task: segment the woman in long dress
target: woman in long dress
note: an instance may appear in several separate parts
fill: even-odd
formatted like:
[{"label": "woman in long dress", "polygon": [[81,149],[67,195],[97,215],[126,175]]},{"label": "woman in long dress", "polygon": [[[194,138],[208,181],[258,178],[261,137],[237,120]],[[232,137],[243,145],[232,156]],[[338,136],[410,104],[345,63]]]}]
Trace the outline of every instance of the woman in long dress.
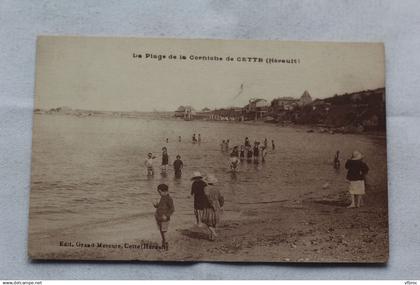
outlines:
[{"label": "woman in long dress", "polygon": [[224,198],[219,191],[215,185],[218,181],[214,175],[209,175],[206,179],[207,186],[205,189],[205,193],[207,198],[209,202],[209,206],[203,209],[202,222],[208,227],[209,233],[209,240],[213,241],[217,238],[216,227],[218,223],[219,223],[223,205],[224,205]]},{"label": "woman in long dress", "polygon": [[351,195],[351,203],[348,208],[360,207],[362,203],[362,198],[365,193],[365,177],[369,170],[367,164],[362,161],[363,157],[361,153],[357,150],[353,152],[353,153],[351,158],[346,162],[345,167],[348,171],[347,178],[350,182],[349,191]]}]

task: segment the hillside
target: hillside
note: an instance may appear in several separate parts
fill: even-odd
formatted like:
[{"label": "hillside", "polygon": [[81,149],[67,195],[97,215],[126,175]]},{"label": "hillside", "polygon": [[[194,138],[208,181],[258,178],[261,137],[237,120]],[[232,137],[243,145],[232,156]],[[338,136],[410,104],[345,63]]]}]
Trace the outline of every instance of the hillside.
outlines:
[{"label": "hillside", "polygon": [[[385,103],[384,97],[385,93],[385,89],[377,89],[342,95],[336,95],[332,97],[321,100],[315,100],[313,103],[306,106],[297,108],[292,111],[283,114],[284,118],[298,124],[316,125],[328,128],[333,128],[350,131],[385,131],[386,126]],[[280,116],[278,119],[283,120]]]}]

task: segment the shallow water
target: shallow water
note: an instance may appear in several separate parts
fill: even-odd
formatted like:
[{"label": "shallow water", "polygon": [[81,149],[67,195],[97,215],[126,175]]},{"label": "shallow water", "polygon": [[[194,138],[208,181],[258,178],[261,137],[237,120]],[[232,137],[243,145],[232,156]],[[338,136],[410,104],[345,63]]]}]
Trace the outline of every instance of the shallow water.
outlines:
[{"label": "shallow water", "polygon": [[[159,199],[156,188],[159,183],[167,183],[176,208],[175,217],[192,217],[192,199],[188,198],[191,184],[190,178],[193,171],[215,174],[219,181],[218,186],[226,200],[225,209],[226,216],[240,216],[242,208],[253,205],[257,208],[264,208],[264,203],[288,200],[299,200],[305,195],[320,197],[332,192],[346,191],[344,163],[354,149],[361,151],[370,168],[369,182],[379,187],[386,187],[386,147],[384,138],[355,135],[308,133],[302,128],[284,128],[266,124],[241,124],[229,122],[217,122],[130,118],[90,117],[85,118],[63,115],[35,115],[34,123],[30,217],[30,232],[41,234],[76,226],[87,226],[106,221],[123,221],[127,219],[145,217],[153,221],[153,203]],[[228,172],[228,156],[220,150],[221,139],[230,139],[231,146],[242,143],[246,135],[252,143],[256,139],[262,142],[264,138],[275,141],[276,151],[271,151],[271,142],[265,164],[242,163],[239,172],[234,176]],[[177,153],[181,155],[184,163],[183,177],[175,181],[172,167],[165,178],[161,176],[159,168],[162,146],[167,146],[171,164]],[[148,151],[157,156],[155,163],[155,177],[147,178],[143,164]],[[336,172],[331,165],[336,149],[341,151],[341,171]],[[191,144],[192,133],[201,133],[202,144]],[[321,187],[328,182],[330,186],[325,190]],[[178,142],[178,136],[182,136],[182,142]]]}]

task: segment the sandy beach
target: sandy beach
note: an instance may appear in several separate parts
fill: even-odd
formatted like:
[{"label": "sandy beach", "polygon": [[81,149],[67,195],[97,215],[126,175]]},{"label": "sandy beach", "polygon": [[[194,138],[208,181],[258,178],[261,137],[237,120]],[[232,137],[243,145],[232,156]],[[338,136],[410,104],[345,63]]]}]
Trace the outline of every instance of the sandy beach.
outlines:
[{"label": "sandy beach", "polygon": [[[39,259],[132,260],[211,261],[350,262],[385,262],[388,258],[388,232],[385,136],[307,133],[304,128],[279,127],[272,125],[152,120],[92,118],[75,118],[71,116],[35,115],[38,139],[34,139],[34,151],[31,198],[29,256]],[[226,201],[216,241],[208,241],[206,229],[195,226],[191,200],[189,196],[191,172],[198,169],[205,173],[213,173],[220,179],[218,186]],[[247,133],[252,140],[267,137],[276,141],[276,151],[269,151],[265,165],[241,164],[238,175],[227,174],[227,156],[220,151],[219,143],[222,138],[230,138],[234,145],[240,143]],[[362,208],[346,209],[349,202],[344,163],[354,149],[361,150],[370,168],[367,191]],[[167,146],[171,157],[180,152],[185,164],[183,179],[174,181],[171,169],[166,178],[158,174],[152,179],[146,179],[142,162],[146,153],[151,150],[158,155],[162,145]],[[175,213],[171,219],[168,235],[169,249],[153,248],[160,243],[160,236],[154,220],[152,202],[157,200],[156,186],[161,182],[168,183],[175,205]],[[335,150],[340,150],[342,167],[339,171],[333,170],[332,161]],[[193,132],[202,133],[203,141],[200,146],[191,144],[190,137]],[[175,142],[178,134],[183,136],[182,143]],[[141,129],[147,125],[148,134]],[[164,143],[166,137],[170,138],[168,145]]]}]

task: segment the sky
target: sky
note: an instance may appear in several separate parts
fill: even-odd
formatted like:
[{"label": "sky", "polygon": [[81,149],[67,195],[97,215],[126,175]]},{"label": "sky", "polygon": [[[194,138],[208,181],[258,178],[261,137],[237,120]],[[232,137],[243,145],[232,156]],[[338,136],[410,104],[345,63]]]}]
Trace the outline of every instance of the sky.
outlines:
[{"label": "sky", "polygon": [[[126,111],[172,111],[181,105],[190,105],[198,110],[204,108],[240,107],[246,105],[250,98],[263,98],[269,101],[275,98],[285,96],[299,98],[306,89],[314,99],[369,89],[385,87],[385,77],[384,46],[380,43],[342,43],[223,40],[195,40],[85,37],[44,37],[38,37],[35,97],[35,108],[47,109],[64,106],[76,109]],[[222,61],[191,60],[189,56],[210,56],[222,58]],[[287,59],[294,59],[299,63],[267,63],[266,58]],[[237,60],[243,57],[252,57],[261,58],[263,62],[246,62]],[[164,59],[146,57],[146,54],[165,55]],[[169,54],[177,57],[169,59]],[[179,59],[182,54],[187,59]],[[228,56],[233,61],[225,61]]]}]

